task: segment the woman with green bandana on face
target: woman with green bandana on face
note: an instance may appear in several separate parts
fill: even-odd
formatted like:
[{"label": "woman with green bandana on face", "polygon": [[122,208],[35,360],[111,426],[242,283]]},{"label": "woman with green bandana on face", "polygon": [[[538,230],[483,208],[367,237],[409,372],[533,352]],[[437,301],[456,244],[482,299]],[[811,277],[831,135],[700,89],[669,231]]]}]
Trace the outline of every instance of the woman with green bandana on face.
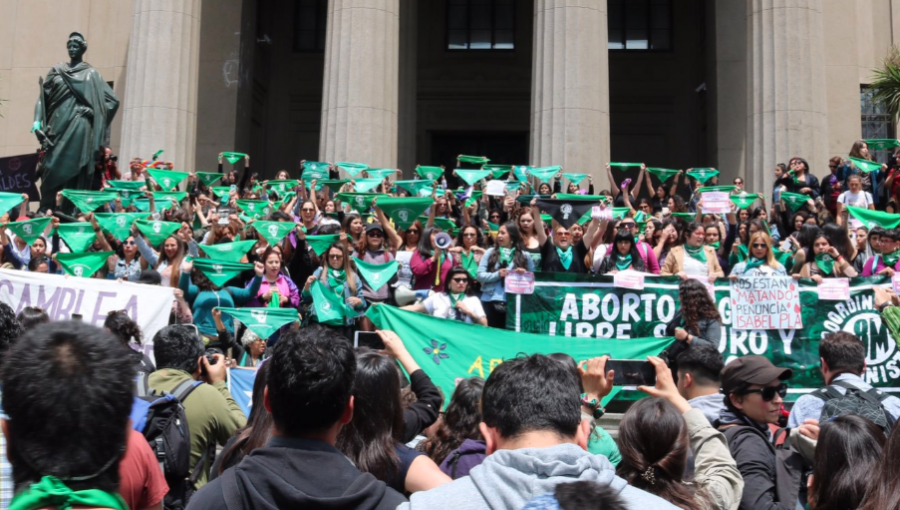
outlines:
[{"label": "woman with green bandana on face", "polygon": [[772,239],[764,232],[756,232],[751,236],[749,244],[749,256],[746,260],[735,265],[730,274],[730,279],[734,280],[741,276],[787,276],[784,266],[775,260],[774,254],[772,248]]},{"label": "woman with green bandana on face", "polygon": [[613,247],[602,261],[598,269],[597,274],[615,274],[621,271],[631,270],[641,272],[646,272],[646,268],[638,250],[634,238],[630,230],[624,229],[620,229],[616,235]]},{"label": "woman with green bandana on face", "polygon": [[812,255],[806,258],[811,261],[805,263],[801,270],[799,275],[795,275],[795,278],[810,278],[817,283],[821,283],[823,278],[842,277],[854,277],[858,276],[857,271],[853,268],[852,264],[841,255],[836,248],[831,245],[824,233],[819,233],[814,239],[812,246]]}]

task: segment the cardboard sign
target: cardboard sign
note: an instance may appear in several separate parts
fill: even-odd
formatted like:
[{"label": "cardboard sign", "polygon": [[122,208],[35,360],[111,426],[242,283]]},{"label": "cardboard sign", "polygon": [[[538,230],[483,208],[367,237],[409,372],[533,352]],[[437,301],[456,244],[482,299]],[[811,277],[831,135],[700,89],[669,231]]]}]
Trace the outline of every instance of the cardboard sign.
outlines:
[{"label": "cardboard sign", "polygon": [[505,281],[505,292],[511,294],[521,294],[528,295],[533,294],[535,285],[535,274],[529,272],[523,273],[511,272],[507,274]]},{"label": "cardboard sign", "polygon": [[778,330],[801,329],[803,325],[797,283],[790,277],[768,277],[740,277],[732,282],[731,288],[732,314],[732,327],[737,330]]},{"label": "cardboard sign", "polygon": [[850,295],[849,278],[826,278],[818,285],[819,297],[820,300],[842,301],[846,301],[850,299]]},{"label": "cardboard sign", "polygon": [[614,275],[614,287],[636,290],[644,290],[644,274],[639,272],[626,270],[627,271],[620,271]]}]

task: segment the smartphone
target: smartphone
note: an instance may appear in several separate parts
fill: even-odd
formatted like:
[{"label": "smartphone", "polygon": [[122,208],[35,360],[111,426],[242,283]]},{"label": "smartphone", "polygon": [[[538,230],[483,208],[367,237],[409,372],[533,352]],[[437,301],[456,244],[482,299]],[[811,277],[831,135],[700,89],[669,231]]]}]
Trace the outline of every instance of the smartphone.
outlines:
[{"label": "smartphone", "polygon": [[789,252],[793,251],[793,244],[791,239],[786,239],[788,240],[783,241],[780,246],[780,250],[783,252]]},{"label": "smartphone", "polygon": [[77,314],[73,313],[71,316],[71,319],[74,320],[83,321],[83,315],[81,314]]},{"label": "smartphone", "polygon": [[606,371],[614,370],[614,386],[654,386],[656,383],[656,373],[655,368],[648,360],[621,360],[609,359],[606,364]]},{"label": "smartphone", "polygon": [[354,348],[363,347],[367,347],[374,350],[384,350],[385,346],[380,336],[375,332],[356,331],[354,337]]}]

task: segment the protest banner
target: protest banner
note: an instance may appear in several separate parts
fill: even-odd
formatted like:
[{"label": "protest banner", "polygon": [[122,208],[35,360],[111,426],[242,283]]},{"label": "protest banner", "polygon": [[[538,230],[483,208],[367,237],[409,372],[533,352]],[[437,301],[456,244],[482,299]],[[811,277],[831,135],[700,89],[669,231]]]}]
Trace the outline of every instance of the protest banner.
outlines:
[{"label": "protest banner", "polygon": [[[818,345],[824,335],[832,332],[845,331],[858,336],[866,348],[866,369],[863,378],[869,383],[885,391],[900,392],[900,351],[874,307],[873,287],[891,283],[889,277],[850,278],[850,298],[843,301],[827,301],[819,298],[817,284],[805,278],[798,283],[803,329],[739,330],[733,327],[733,312],[730,281],[718,280],[713,284],[717,309],[722,319],[722,331],[719,349],[727,361],[746,354],[766,356],[777,365],[793,369],[794,376],[790,382],[788,400],[795,400],[798,395],[824,386],[819,369]],[[645,277],[645,290],[635,291],[613,287],[613,276],[596,276],[537,273],[535,291],[532,295],[508,295],[507,328],[514,331],[560,337],[615,338],[622,340],[661,336],[679,308],[677,277]],[[557,338],[549,338],[552,345]]]},{"label": "protest banner", "polygon": [[114,310],[123,310],[140,326],[145,340],[140,349],[152,358],[152,339],[158,330],[168,325],[174,295],[173,288],[89,278],[75,278],[49,274],[11,270],[0,270],[0,301],[10,306],[17,314],[24,308],[29,306],[42,308],[48,315],[51,321],[70,320],[73,314],[80,315],[86,323],[102,327],[108,313]]},{"label": "protest banner", "polygon": [[733,310],[733,328],[741,330],[753,330],[798,329],[802,328],[802,320],[797,281],[790,277],[739,277],[731,283],[731,295]]},{"label": "protest banner", "polygon": [[30,201],[40,201],[40,196],[36,184],[36,177],[35,173],[38,161],[38,157],[37,153],[0,158],[0,191],[19,194],[23,193],[27,193]]}]

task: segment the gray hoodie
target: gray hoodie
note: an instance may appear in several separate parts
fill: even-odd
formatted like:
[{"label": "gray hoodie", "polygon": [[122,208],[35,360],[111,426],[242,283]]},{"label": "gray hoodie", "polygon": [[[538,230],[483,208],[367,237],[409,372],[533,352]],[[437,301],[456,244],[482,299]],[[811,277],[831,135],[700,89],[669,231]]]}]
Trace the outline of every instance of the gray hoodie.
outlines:
[{"label": "gray hoodie", "polygon": [[711,424],[715,423],[719,418],[720,412],[725,410],[724,395],[718,393],[714,394],[704,395],[688,400],[688,402],[692,408],[701,410]]},{"label": "gray hoodie", "polygon": [[453,508],[457,510],[518,510],[534,497],[553,490],[556,484],[579,481],[592,481],[609,486],[625,500],[629,510],[677,510],[674,506],[661,498],[628,485],[625,480],[616,476],[614,467],[605,457],[588,453],[575,444],[562,444],[544,448],[529,448],[513,450],[499,450],[488,456],[482,464],[472,469],[469,475],[429,491],[413,493],[409,502],[399,506],[398,510],[416,510]]}]

